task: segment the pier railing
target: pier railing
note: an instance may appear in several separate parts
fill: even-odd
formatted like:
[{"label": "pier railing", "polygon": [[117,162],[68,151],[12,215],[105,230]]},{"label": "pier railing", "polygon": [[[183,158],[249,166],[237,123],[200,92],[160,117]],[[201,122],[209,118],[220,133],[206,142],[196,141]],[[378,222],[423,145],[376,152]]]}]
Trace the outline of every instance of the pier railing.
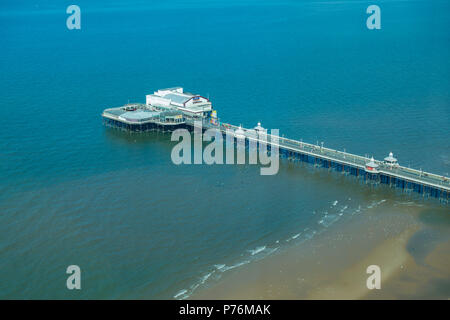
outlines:
[{"label": "pier railing", "polygon": [[[370,158],[349,153],[325,147],[322,145],[316,145],[266,133],[266,140],[269,144],[274,143],[271,141],[278,141],[278,145],[281,147],[287,148],[316,156],[345,164],[356,166],[363,169],[370,160]],[[380,166],[378,170],[386,174],[398,176],[410,180],[414,180],[424,182],[450,190],[450,179],[447,177],[415,169],[402,166],[390,167],[386,165],[383,161],[375,160],[373,161]],[[253,130],[226,123],[221,123],[217,126],[211,124],[207,122],[205,124],[210,127],[219,129],[224,132],[228,129],[234,131],[240,128],[245,132]],[[251,137],[247,136],[247,138],[254,139]],[[257,140],[262,140],[258,138]]]},{"label": "pier railing", "polygon": [[[236,137],[235,131],[239,129],[243,130],[246,139],[269,144],[270,145],[278,145],[279,148],[286,151],[292,151],[292,155],[299,154],[308,155],[321,160],[329,161],[331,166],[333,162],[338,165],[351,167],[362,170],[366,169],[366,164],[371,160],[366,156],[361,156],[325,147],[321,144],[313,144],[274,135],[266,132],[263,134],[256,134],[255,129],[249,129],[217,121],[217,125],[205,120],[185,118],[185,124],[193,127],[197,125],[196,121],[200,121],[204,129],[212,128],[216,130],[220,130],[223,133],[231,132]],[[439,188],[441,190],[445,190],[447,197],[450,190],[450,179],[447,177],[402,166],[396,166],[394,167],[386,165],[383,161],[373,160],[378,166],[378,171],[386,176],[405,180],[406,181]],[[130,123],[113,112],[116,108],[103,110],[103,117],[112,119],[126,123]]]}]

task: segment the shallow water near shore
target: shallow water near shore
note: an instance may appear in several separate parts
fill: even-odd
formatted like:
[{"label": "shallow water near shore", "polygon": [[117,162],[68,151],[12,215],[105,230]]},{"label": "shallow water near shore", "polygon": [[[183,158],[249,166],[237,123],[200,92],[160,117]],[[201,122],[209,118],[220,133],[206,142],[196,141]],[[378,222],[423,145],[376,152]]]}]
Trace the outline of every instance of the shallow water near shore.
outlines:
[{"label": "shallow water near shore", "polygon": [[[169,157],[174,143],[164,133],[130,134],[102,127],[101,110],[133,101],[143,102],[146,95],[162,87],[182,86],[192,92],[209,95],[222,121],[253,128],[259,120],[265,128],[280,128],[280,135],[313,143],[324,141],[327,147],[382,159],[392,150],[401,164],[443,175],[450,171],[450,77],[447,1],[381,1],[383,28],[373,33],[365,27],[366,9],[372,1],[257,1],[129,2],[78,1],[83,17],[81,31],[67,31],[65,8],[49,2],[22,1],[0,5],[0,83],[2,119],[0,130],[0,298],[114,299],[182,299],[202,297],[283,298],[398,298],[449,298],[449,206],[381,188],[366,186],[356,179],[302,164],[282,161],[278,175],[261,177],[258,165],[175,166]],[[383,263],[389,274],[380,292],[365,292],[360,286],[364,263]],[[69,291],[66,287],[66,266],[78,264],[82,271],[82,291]],[[346,287],[339,279],[350,282],[350,274],[359,274],[356,286]],[[397,253],[395,261],[382,254],[384,248]]]},{"label": "shallow water near shore", "polygon": [[[448,256],[444,252],[449,249],[450,242],[448,225],[436,230],[430,230],[429,226],[416,218],[424,209],[416,205],[412,210],[410,204],[406,207],[396,200],[393,206],[389,201],[381,205],[361,210],[356,217],[345,217],[331,229],[319,231],[314,238],[305,240],[300,244],[286,248],[262,261],[244,267],[239,271],[229,273],[223,276],[222,281],[218,281],[196,292],[191,298],[196,299],[247,299],[251,297],[259,299],[422,299],[440,299],[448,297],[450,292],[448,280],[450,273]],[[366,285],[368,276],[366,268],[371,265],[378,265],[381,271],[381,290],[369,290]],[[434,208],[436,214],[448,214],[441,208]]]}]

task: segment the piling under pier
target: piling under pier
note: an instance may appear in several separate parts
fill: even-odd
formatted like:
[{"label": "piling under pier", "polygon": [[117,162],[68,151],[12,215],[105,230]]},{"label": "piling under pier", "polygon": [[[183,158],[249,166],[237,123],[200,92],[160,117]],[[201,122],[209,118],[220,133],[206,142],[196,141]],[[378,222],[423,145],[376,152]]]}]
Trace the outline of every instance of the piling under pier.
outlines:
[{"label": "piling under pier", "polygon": [[[448,204],[450,191],[450,178],[401,166],[390,167],[381,161],[316,145],[272,135],[267,133],[255,135],[255,129],[247,129],[224,123],[213,124],[205,120],[201,121],[189,119],[182,123],[175,124],[159,123],[154,121],[145,123],[130,123],[110,115],[103,116],[103,121],[106,126],[117,128],[125,131],[136,132],[158,131],[169,132],[180,128],[184,128],[193,131],[196,125],[201,124],[202,132],[212,128],[224,134],[232,134],[236,142],[239,137],[243,137],[244,142],[248,145],[251,141],[256,144],[266,143],[269,151],[274,146],[278,147],[280,157],[293,161],[298,161],[361,178],[364,182],[372,184],[383,184],[407,192],[413,192],[425,198],[432,198],[437,199],[443,203]],[[371,160],[378,166],[376,172],[367,171],[367,164]],[[238,129],[242,133],[239,135],[235,134]]]},{"label": "piling under pier", "polygon": [[[222,134],[233,134],[235,139],[237,139],[235,132],[238,130],[253,133],[244,137],[246,145],[252,140],[257,143],[267,143],[270,153],[270,146],[278,146],[280,157],[288,159],[290,161],[300,161],[316,166],[362,178],[365,182],[373,184],[383,184],[404,191],[410,191],[422,196],[424,198],[434,198],[445,204],[449,204],[450,184],[450,179],[447,177],[405,167],[399,165],[394,167],[387,166],[384,162],[357,155],[299,141],[285,138],[264,133],[263,137],[260,135],[254,135],[254,129],[247,129],[224,123],[218,125],[214,125],[207,121],[203,121],[202,126],[202,131],[209,129],[213,129],[220,130]],[[366,165],[372,159],[378,166],[377,173],[367,171]],[[186,121],[187,127],[192,131],[196,124],[194,121]]]}]

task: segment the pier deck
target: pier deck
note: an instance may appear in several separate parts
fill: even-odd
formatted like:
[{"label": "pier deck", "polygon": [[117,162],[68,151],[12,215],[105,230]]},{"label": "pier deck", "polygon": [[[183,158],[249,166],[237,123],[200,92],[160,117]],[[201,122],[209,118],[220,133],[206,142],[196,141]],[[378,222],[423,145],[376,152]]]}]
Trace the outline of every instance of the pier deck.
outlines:
[{"label": "pier deck", "polygon": [[[264,133],[264,139],[253,129],[248,129],[225,123],[218,122],[214,124],[204,119],[202,123],[202,130],[213,129],[218,130],[223,134],[230,134],[237,138],[235,131],[239,129],[245,136],[246,142],[266,143],[269,151],[272,146],[278,146],[280,156],[293,161],[300,161],[341,172],[350,175],[363,178],[366,183],[377,184],[385,184],[409,193],[415,192],[427,198],[429,197],[438,199],[442,202],[448,204],[450,191],[450,178],[398,165],[391,166],[381,161],[357,155],[299,141]],[[190,119],[185,119],[181,122],[161,122],[160,118],[155,117],[138,122],[125,119],[120,116],[123,112],[123,108],[113,108],[104,110],[102,115],[105,125],[128,131],[151,131],[155,130],[170,131],[181,128],[193,129],[197,123]],[[373,160],[376,171],[371,172],[367,170],[368,164]]]},{"label": "pier deck", "polygon": [[[385,184],[408,191],[412,191],[421,194],[425,197],[437,198],[448,204],[450,189],[450,178],[402,166],[397,166],[393,168],[386,165],[383,161],[375,160],[375,163],[379,166],[376,174],[365,172],[366,165],[370,160],[369,158],[328,148],[282,137],[277,137],[267,134],[268,145],[275,145],[274,140],[278,140],[278,144],[280,155],[295,160],[307,162],[327,168],[331,168],[357,176],[363,176],[365,180]],[[240,127],[225,123],[218,125],[214,125],[205,121],[202,125],[204,130],[212,128],[219,130],[224,134],[229,130],[233,132]],[[250,136],[246,136],[247,140],[263,141],[257,138]],[[194,127],[193,121],[185,121],[188,126]],[[242,130],[247,131],[250,129],[241,128]]]}]

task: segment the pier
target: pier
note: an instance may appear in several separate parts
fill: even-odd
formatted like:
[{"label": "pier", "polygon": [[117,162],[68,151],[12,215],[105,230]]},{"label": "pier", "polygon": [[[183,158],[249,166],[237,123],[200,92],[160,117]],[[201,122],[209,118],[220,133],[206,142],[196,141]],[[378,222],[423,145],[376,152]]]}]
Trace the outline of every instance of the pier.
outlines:
[{"label": "pier", "polygon": [[[260,142],[265,142],[270,146],[276,144],[270,141],[277,139],[280,157],[286,158],[291,161],[299,161],[308,163],[315,166],[334,170],[335,171],[361,178],[368,183],[377,184],[384,184],[394,188],[398,188],[405,192],[414,192],[425,198],[435,198],[448,205],[450,188],[450,178],[406,167],[386,161],[381,161],[370,158],[357,155],[299,141],[277,136],[276,137],[264,132],[264,139],[261,139],[259,134],[255,136],[254,132],[261,131],[262,127],[259,125],[253,129],[248,129],[225,123],[219,123],[215,125],[207,121],[203,121],[202,125],[203,131],[211,128],[219,130],[224,134],[228,131],[229,132],[243,131],[246,142],[253,140]],[[186,120],[187,127],[194,128],[194,121]],[[390,158],[396,159],[390,154]]]},{"label": "pier", "polygon": [[219,130],[222,134],[231,134],[235,140],[242,139],[247,145],[253,140],[256,144],[265,143],[269,152],[273,146],[278,147],[280,157],[293,161],[305,162],[315,166],[325,168],[363,179],[364,182],[376,185],[383,184],[407,193],[415,193],[424,198],[434,198],[445,204],[449,204],[450,181],[448,177],[405,167],[400,165],[391,153],[382,161],[349,153],[312,144],[269,134],[259,123],[255,128],[249,129],[218,121],[217,114],[208,98],[202,96],[184,92],[183,88],[179,87],[161,89],[147,96],[145,104],[136,103],[114,108],[105,109],[102,114],[103,123],[108,126],[131,132],[160,131],[168,132],[181,128],[193,131],[196,124],[201,123],[203,132],[209,129]]}]

